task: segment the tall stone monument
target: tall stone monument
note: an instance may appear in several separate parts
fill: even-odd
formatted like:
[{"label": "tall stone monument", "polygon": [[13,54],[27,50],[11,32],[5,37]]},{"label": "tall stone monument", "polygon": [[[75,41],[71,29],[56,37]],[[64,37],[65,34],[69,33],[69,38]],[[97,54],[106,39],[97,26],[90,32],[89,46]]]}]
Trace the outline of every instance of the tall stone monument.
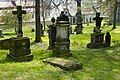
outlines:
[{"label": "tall stone monument", "polygon": [[81,1],[83,0],[75,0],[77,3],[77,14],[76,12],[77,24],[76,22],[77,26],[76,25],[75,30],[76,34],[82,34],[82,28],[83,28],[82,24],[82,20],[81,7]]},{"label": "tall stone monument", "polygon": [[69,48],[70,44],[69,35],[69,27],[70,25],[68,16],[65,15],[63,11],[62,11],[59,17],[57,18],[56,23],[56,31],[57,29],[56,34],[56,38],[55,47],[53,51],[54,55],[56,56],[67,55],[71,55],[70,52]]},{"label": "tall stone monument", "polygon": [[107,47],[107,45],[104,40],[104,33],[100,32],[103,30],[100,30],[101,24],[103,17],[100,17],[100,13],[96,13],[96,17],[92,19],[95,20],[96,26],[97,27],[94,27],[93,33],[91,35],[91,42],[88,44],[87,45],[88,48],[98,48]]}]

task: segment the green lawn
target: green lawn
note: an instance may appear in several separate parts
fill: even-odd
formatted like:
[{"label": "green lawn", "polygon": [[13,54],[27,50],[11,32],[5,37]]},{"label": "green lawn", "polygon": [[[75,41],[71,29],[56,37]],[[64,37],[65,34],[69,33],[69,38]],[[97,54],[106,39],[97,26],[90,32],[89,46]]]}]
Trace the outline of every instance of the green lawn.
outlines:
[{"label": "green lawn", "polygon": [[[70,46],[71,51],[73,55],[72,57],[64,57],[71,60],[73,59],[77,60],[83,63],[83,68],[82,70],[72,71],[66,71],[61,69],[57,67],[52,67],[54,66],[44,63],[43,63],[41,59],[51,57],[53,51],[47,50],[48,44],[48,37],[46,34],[43,38],[42,36],[43,43],[41,43],[35,44],[31,46],[31,51],[34,56],[34,58],[32,61],[28,62],[21,62],[23,63],[12,61],[12,60],[7,58],[6,56],[8,52],[7,50],[0,50],[0,80],[120,80],[120,27],[110,32],[112,36],[111,47],[109,48],[94,49],[90,49],[86,48],[86,45],[89,43],[90,39],[90,33],[92,33],[93,28],[93,24],[89,24],[91,25],[87,27],[85,23],[83,30],[83,34],[75,35],[74,34],[70,36],[71,43]],[[29,26],[30,27],[26,26],[28,27],[24,27],[24,36],[28,36],[30,38],[31,42],[31,44],[34,40],[34,33],[31,33],[31,27]],[[111,26],[102,27],[103,32],[106,32],[110,30],[111,28]],[[5,38],[9,38],[10,37],[15,36],[13,32],[9,32],[13,35],[5,35]],[[2,38],[0,38],[0,39],[4,39]]]}]

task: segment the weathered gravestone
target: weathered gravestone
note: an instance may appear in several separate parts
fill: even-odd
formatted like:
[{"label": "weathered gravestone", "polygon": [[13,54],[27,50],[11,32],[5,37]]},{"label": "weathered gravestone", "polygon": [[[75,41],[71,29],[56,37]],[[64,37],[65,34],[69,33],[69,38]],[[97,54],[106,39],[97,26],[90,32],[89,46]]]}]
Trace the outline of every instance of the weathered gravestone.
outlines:
[{"label": "weathered gravestone", "polygon": [[96,17],[92,19],[96,21],[96,26],[93,31],[94,33],[91,34],[91,42],[88,44],[87,45],[88,48],[98,48],[107,47],[107,45],[104,41],[104,33],[100,32],[103,30],[100,30],[101,24],[101,20],[102,22],[103,17],[100,17],[100,13],[96,13]]},{"label": "weathered gravestone", "polygon": [[70,44],[69,35],[69,27],[70,25],[68,16],[65,15],[63,11],[62,11],[59,17],[57,18],[56,23],[56,28],[57,32],[56,30],[57,34],[56,32],[56,38],[55,47],[53,51],[53,54],[56,56],[69,55],[70,57],[71,54],[69,48]]},{"label": "weathered gravestone", "polygon": [[81,7],[81,1],[83,0],[75,0],[77,3],[77,11],[76,15],[77,21],[77,27],[76,25],[74,32],[75,30],[76,34],[82,34],[82,28],[83,28],[82,24],[82,20]]},{"label": "weathered gravestone", "polygon": [[33,59],[33,55],[31,54],[30,45],[30,41],[28,37],[14,37],[10,39],[11,45],[9,49],[9,54],[7,56],[12,58],[17,61],[22,61],[20,62],[25,61],[31,61]]},{"label": "weathered gravestone", "polygon": [[49,37],[49,45],[48,49],[51,50],[53,50],[55,46],[56,38],[56,30],[55,19],[54,16],[51,20],[52,23],[53,24],[48,26],[49,30],[48,29]]},{"label": "weathered gravestone", "polygon": [[43,62],[49,63],[54,66],[60,67],[61,69],[68,70],[78,70],[83,68],[83,67],[82,63],[80,63],[76,61],[68,60],[60,58],[46,58],[48,59],[43,59]]}]

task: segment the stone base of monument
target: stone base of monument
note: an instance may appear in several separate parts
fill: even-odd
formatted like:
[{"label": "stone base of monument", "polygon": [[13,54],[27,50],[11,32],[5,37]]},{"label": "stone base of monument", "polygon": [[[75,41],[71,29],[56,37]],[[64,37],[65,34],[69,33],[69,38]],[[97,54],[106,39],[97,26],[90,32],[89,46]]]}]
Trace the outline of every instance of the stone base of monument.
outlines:
[{"label": "stone base of monument", "polygon": [[29,61],[33,60],[33,55],[32,54],[23,56],[16,57],[16,56],[9,54],[7,54],[7,57],[11,58],[16,61],[21,62]]},{"label": "stone base of monument", "polygon": [[53,55],[57,57],[68,56],[72,56],[71,52],[70,54],[69,46],[69,42],[63,42],[65,43],[60,42],[62,43],[55,43],[55,48],[53,50]]},{"label": "stone base of monument", "polygon": [[31,61],[33,59],[33,55],[31,54],[30,45],[30,41],[28,37],[14,37],[10,39],[11,45],[11,47],[9,49],[9,54],[7,56],[12,58],[17,61],[22,61],[20,62],[25,61]]},{"label": "stone base of monument", "polygon": [[46,62],[54,66],[60,67],[61,69],[68,70],[78,70],[83,68],[83,64],[81,63],[70,60],[68,60],[60,58],[46,58],[48,59],[43,59],[43,62]]},{"label": "stone base of monument", "polygon": [[107,47],[106,44],[105,42],[104,44],[104,33],[95,33],[91,34],[91,41],[88,45],[87,43],[87,48],[100,48]]}]

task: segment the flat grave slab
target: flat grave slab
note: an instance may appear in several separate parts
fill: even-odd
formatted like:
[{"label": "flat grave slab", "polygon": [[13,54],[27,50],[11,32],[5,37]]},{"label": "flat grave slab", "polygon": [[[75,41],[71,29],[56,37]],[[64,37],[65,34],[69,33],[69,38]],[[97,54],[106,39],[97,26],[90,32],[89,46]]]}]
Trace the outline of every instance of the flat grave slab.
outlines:
[{"label": "flat grave slab", "polygon": [[57,58],[53,57],[55,58],[49,58],[43,59],[43,63],[44,62],[48,63],[54,66],[60,67],[61,69],[68,70],[78,70],[83,68],[83,67],[82,63],[74,61],[61,58]]}]

